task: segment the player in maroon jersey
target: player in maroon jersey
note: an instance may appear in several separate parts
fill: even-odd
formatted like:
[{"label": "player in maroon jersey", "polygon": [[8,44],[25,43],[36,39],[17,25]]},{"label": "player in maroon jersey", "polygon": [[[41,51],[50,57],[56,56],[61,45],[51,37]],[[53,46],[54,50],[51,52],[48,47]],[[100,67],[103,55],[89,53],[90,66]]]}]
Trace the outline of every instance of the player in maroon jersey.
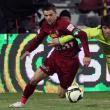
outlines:
[{"label": "player in maroon jersey", "polygon": [[[72,40],[68,42],[63,45],[59,44],[61,43],[59,41],[55,46],[55,48],[51,55],[47,57],[44,61],[42,66],[38,69],[36,71],[33,77],[30,81],[26,86],[23,92],[23,94],[19,102],[14,103],[9,106],[10,107],[23,107],[26,103],[28,99],[33,93],[36,87],[38,82],[45,78],[46,78],[54,73],[57,73],[60,83],[60,88],[61,86],[59,97],[64,98],[66,89],[70,86],[78,70],[80,64],[77,55],[80,50],[80,49],[76,40],[77,39],[72,39]],[[90,54],[88,46],[87,38],[86,33],[72,25],[70,22],[62,17],[58,17],[57,15],[56,8],[54,5],[49,3],[49,4],[44,7],[43,10],[43,14],[45,19],[42,24],[40,31],[36,38],[28,45],[28,47],[25,52],[22,56],[21,59],[22,59],[25,57],[30,55],[30,51],[31,53],[43,40],[47,35],[49,35],[53,38],[52,39],[65,35],[73,35],[81,40],[82,45],[84,50],[85,55],[83,59],[83,62],[85,66],[88,66],[90,63],[91,57],[90,59]]]}]

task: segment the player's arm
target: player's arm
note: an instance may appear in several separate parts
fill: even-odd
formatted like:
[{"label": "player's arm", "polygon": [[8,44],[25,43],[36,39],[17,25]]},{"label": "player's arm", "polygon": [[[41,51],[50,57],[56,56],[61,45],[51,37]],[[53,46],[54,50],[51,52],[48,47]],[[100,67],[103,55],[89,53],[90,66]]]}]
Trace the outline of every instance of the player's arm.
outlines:
[{"label": "player's arm", "polygon": [[[95,27],[97,28],[87,28],[81,29],[85,32],[86,32],[88,39],[94,38],[97,37],[98,33],[99,35],[99,29],[98,28],[100,27]],[[65,35],[58,38],[59,43],[63,45],[64,44],[67,42],[68,42],[75,38],[73,35]],[[76,32],[77,34],[77,30],[75,30]],[[73,34],[75,34],[74,32]]]},{"label": "player's arm", "polygon": [[31,52],[36,49],[39,45],[40,44],[41,44],[44,39],[44,38],[49,34],[45,32],[45,27],[44,29],[45,25],[46,24],[43,24],[40,29],[38,33],[37,33],[35,38],[28,44],[25,50],[26,51]]},{"label": "player's arm", "polygon": [[93,28],[89,28],[81,29],[85,32],[86,32],[88,39],[97,38],[97,35],[98,37],[101,31],[100,30],[100,26]]},{"label": "player's arm", "polygon": [[58,40],[61,45],[65,44],[65,43],[70,41],[74,39],[74,36],[72,35],[66,35],[59,37]]},{"label": "player's arm", "polygon": [[37,35],[36,36],[27,46],[24,53],[21,57],[21,60],[25,58],[25,57],[30,55],[30,51],[31,52],[38,47],[39,44],[41,44],[44,38],[47,34],[42,31],[39,31],[41,32]]},{"label": "player's arm", "polygon": [[78,38],[80,39],[82,46],[84,50],[85,55],[86,57],[90,57],[90,53],[88,45],[88,40],[86,32],[83,31],[79,29],[79,31],[77,28],[76,32],[72,31],[74,32],[73,35]]},{"label": "player's arm", "polygon": [[84,50],[85,55],[86,57],[90,57],[90,53],[88,45],[88,40],[86,32],[85,32],[82,30],[74,26],[74,25],[67,22],[63,23],[66,24],[63,26],[66,26],[66,31],[65,29],[66,32],[71,34],[72,35],[76,38],[79,38],[81,42],[82,46]]},{"label": "player's arm", "polygon": [[68,42],[72,40],[74,37],[71,35],[63,35],[63,36],[55,38],[51,38],[51,40],[48,44],[49,46],[53,46],[58,44],[63,45]]},{"label": "player's arm", "polygon": [[83,61],[84,65],[88,66],[89,65],[91,60],[90,55],[89,47],[88,44],[88,40],[86,32],[85,32],[82,30],[77,28],[71,24],[68,24],[66,30],[72,33],[74,37],[79,38],[81,42],[84,52],[85,56],[84,55]]}]

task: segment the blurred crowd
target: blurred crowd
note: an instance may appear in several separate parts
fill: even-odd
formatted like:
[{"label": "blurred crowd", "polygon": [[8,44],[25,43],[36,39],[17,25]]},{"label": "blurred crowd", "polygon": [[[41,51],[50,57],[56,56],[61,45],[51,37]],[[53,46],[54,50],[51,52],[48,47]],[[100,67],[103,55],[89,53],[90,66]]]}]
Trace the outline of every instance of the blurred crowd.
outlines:
[{"label": "blurred crowd", "polygon": [[110,0],[92,0],[92,3],[91,0],[9,0],[3,1],[5,0],[0,0],[0,33],[35,33],[39,27],[39,23],[42,18],[42,13],[40,13],[41,8],[48,2],[51,2],[55,4],[59,11],[66,9],[70,11],[72,16],[72,20],[75,25],[83,25],[91,27],[93,27],[97,26],[100,22],[100,16],[104,15],[104,13],[109,13],[110,7]]}]

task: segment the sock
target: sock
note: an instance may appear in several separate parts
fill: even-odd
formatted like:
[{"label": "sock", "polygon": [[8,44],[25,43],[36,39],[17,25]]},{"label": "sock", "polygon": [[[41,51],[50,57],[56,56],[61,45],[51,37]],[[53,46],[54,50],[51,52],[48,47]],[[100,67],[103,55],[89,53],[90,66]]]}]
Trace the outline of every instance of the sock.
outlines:
[{"label": "sock", "polygon": [[26,99],[23,95],[20,100],[21,103],[25,104],[27,101],[27,97]]},{"label": "sock", "polygon": [[21,103],[25,104],[30,96],[32,95],[36,87],[36,85],[31,85],[33,84],[28,83],[25,88],[23,93],[23,97],[22,95],[20,102],[21,100]]}]

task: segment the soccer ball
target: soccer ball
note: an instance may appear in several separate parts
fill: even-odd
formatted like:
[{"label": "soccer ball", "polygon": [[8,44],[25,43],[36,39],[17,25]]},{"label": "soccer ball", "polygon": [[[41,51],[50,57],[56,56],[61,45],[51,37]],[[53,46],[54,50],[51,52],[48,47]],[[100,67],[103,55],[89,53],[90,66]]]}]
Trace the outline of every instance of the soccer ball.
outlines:
[{"label": "soccer ball", "polygon": [[78,86],[70,86],[67,90],[65,94],[66,95],[66,99],[71,102],[75,103],[79,101],[79,100],[83,98],[83,90],[80,90],[82,89]]}]

